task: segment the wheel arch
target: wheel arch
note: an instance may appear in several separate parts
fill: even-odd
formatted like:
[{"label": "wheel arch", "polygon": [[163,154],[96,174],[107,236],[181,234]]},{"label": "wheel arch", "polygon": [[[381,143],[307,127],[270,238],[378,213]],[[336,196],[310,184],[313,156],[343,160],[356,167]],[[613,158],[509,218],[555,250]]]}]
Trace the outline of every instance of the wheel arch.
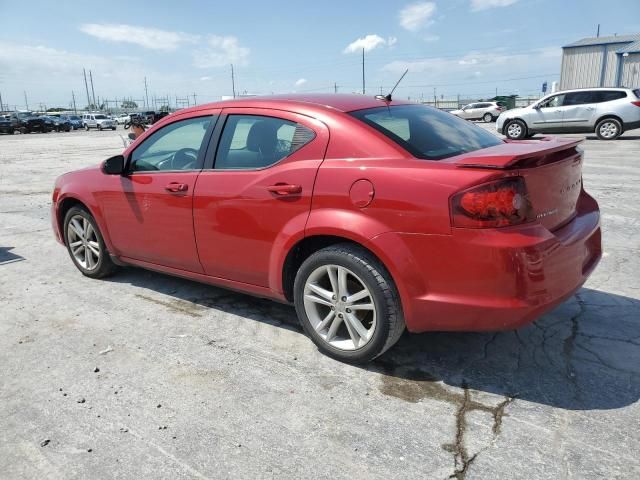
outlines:
[{"label": "wheel arch", "polygon": [[282,267],[281,275],[282,289],[285,297],[289,302],[293,302],[294,296],[293,292],[296,273],[304,261],[316,252],[329,246],[342,243],[346,243],[357,246],[365,251],[376,259],[385,269],[396,285],[397,283],[389,269],[380,256],[374,251],[368,247],[365,241],[359,241],[350,236],[335,234],[318,234],[310,236],[304,237],[292,246],[285,258]]},{"label": "wheel arch", "polygon": [[609,118],[617,120],[620,124],[621,126],[621,130],[620,134],[624,133],[624,123],[622,119],[617,115],[612,113],[605,113],[607,114],[603,114],[598,117],[594,124],[594,130],[592,131],[596,132],[598,124],[602,121]]},{"label": "wheel arch", "polygon": [[510,118],[505,120],[502,127],[502,131],[501,133],[506,136],[505,132],[507,127],[511,122],[516,121],[521,121],[524,125],[527,131],[528,132],[532,130],[524,118],[520,117],[513,117],[515,118]]}]

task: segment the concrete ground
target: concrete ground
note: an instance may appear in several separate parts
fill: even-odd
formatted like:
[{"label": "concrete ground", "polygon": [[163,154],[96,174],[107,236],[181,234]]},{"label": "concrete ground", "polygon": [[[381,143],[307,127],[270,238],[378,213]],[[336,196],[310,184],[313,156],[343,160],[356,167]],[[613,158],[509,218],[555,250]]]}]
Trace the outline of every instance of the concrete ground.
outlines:
[{"label": "concrete ground", "polygon": [[293,308],[172,277],[133,268],[102,282],[85,278],[74,268],[64,248],[54,241],[49,220],[50,197],[54,178],[65,171],[91,165],[123,149],[119,131],[0,136],[0,478],[170,478],[452,478],[541,479],[638,478],[640,474],[640,214],[640,130],[609,143],[589,137],[585,143],[584,186],[601,202],[605,258],[579,294],[526,328],[500,333],[438,333],[404,336],[394,349],[366,368],[340,364],[322,355],[300,331]]}]

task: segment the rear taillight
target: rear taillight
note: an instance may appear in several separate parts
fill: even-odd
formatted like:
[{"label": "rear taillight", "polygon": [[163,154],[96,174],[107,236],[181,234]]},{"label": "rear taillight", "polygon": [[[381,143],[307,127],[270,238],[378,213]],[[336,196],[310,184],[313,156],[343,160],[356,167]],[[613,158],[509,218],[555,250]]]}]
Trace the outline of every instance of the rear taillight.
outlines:
[{"label": "rear taillight", "polygon": [[634,105],[640,107],[640,101],[632,101],[634,102],[630,102]]},{"label": "rear taillight", "polygon": [[450,203],[452,222],[453,227],[472,228],[490,228],[510,226],[524,223],[534,220],[533,213],[523,177],[512,177],[494,181],[464,190],[451,197]]}]

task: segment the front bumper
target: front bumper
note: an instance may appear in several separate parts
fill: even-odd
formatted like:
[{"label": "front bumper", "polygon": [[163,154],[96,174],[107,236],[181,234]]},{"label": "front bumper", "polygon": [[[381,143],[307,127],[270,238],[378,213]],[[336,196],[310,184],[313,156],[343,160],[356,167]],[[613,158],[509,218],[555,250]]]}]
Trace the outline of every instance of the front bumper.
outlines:
[{"label": "front bumper", "polygon": [[388,233],[375,238],[372,243],[384,248],[394,248],[393,244],[404,243],[395,251],[405,252],[401,269],[390,268],[400,291],[407,329],[414,332],[431,331],[485,331],[517,328],[536,319],[574,294],[591,274],[601,257],[601,236],[598,205],[591,197],[584,193],[580,197],[576,218],[560,229],[552,232],[538,224],[498,229],[453,229],[452,235],[419,235]]}]

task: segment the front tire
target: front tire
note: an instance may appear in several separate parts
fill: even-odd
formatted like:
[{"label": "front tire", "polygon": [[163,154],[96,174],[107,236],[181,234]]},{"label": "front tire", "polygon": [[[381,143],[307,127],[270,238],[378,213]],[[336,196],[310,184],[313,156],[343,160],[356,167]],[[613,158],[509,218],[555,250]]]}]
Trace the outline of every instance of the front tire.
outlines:
[{"label": "front tire", "polygon": [[618,138],[622,133],[622,125],[617,119],[613,118],[606,118],[597,123],[595,131],[596,134],[600,140],[613,140]]},{"label": "front tire", "polygon": [[103,278],[112,274],[117,270],[117,266],[112,262],[102,236],[93,216],[85,208],[74,206],[66,213],[64,221],[64,239],[69,254],[74,264],[83,275],[92,278]]},{"label": "front tire", "polygon": [[360,246],[344,243],[321,249],[305,260],[297,272],[294,287],[295,308],[302,326],[321,352],[337,360],[353,364],[367,363],[383,353],[397,342],[405,328],[401,305],[395,284],[384,266],[371,254]]},{"label": "front tire", "polygon": [[493,122],[493,116],[489,113],[485,113],[483,116],[483,121],[486,123],[490,123],[492,120]]},{"label": "front tire", "polygon": [[84,124],[86,125],[84,126],[86,131],[89,131],[89,127],[88,124]]},{"label": "front tire", "polygon": [[507,123],[504,128],[505,134],[506,137],[513,140],[521,140],[527,137],[527,128],[525,123],[521,120],[515,119],[517,120],[512,120]]}]

